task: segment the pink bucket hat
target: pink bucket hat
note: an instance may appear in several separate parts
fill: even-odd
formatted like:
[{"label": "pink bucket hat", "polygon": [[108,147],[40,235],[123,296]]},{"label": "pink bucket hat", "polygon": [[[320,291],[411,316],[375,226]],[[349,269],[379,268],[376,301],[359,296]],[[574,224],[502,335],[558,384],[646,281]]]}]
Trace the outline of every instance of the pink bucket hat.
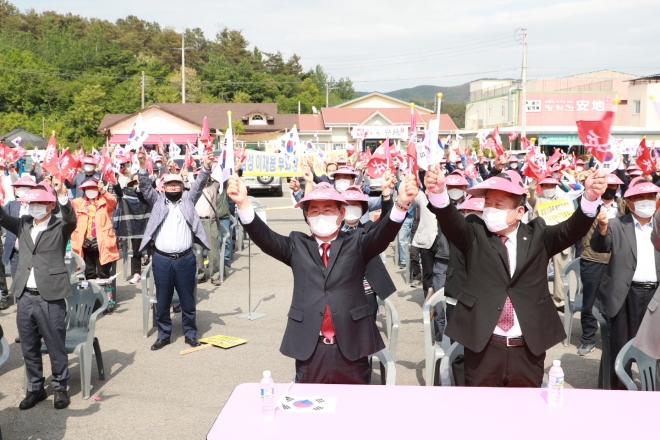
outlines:
[{"label": "pink bucket hat", "polygon": [[478,198],[468,195],[466,199],[456,208],[460,210],[478,211],[483,212],[485,200],[482,198]]},{"label": "pink bucket hat", "polygon": [[42,184],[36,186],[35,188],[31,189],[21,197],[17,199],[20,202],[25,202],[29,203],[34,202],[42,202],[47,203],[52,202],[56,202],[56,198],[52,191],[50,185],[42,183]]},{"label": "pink bucket hat", "polygon": [[501,174],[494,176],[475,186],[467,190],[467,193],[475,197],[484,197],[489,190],[498,190],[517,195],[523,195],[527,193],[520,177],[516,178],[507,173],[501,173]]},{"label": "pink bucket hat", "polygon": [[98,162],[94,157],[90,156],[85,156],[82,161],[82,164],[91,164],[96,166]]},{"label": "pink bucket hat", "polygon": [[511,155],[508,160],[509,163],[514,162],[519,162],[519,160],[517,156],[513,155]]},{"label": "pink bucket hat", "polygon": [[348,175],[352,175],[352,176],[357,178],[358,174],[352,167],[346,166],[340,166],[337,170],[328,174],[329,179],[330,178],[335,178],[333,177],[337,174]]},{"label": "pink bucket hat", "polygon": [[37,185],[34,180],[33,180],[29,177],[25,176],[18,179],[10,185],[16,187],[28,187],[33,188],[37,186]]},{"label": "pink bucket hat", "polygon": [[466,180],[461,174],[457,173],[452,173],[447,176],[445,180],[445,184],[449,186],[468,186],[468,182]]},{"label": "pink bucket hat", "polygon": [[336,201],[345,204],[346,202],[345,198],[333,187],[329,184],[324,182],[319,184],[301,199],[294,207],[297,208],[301,207],[308,202],[318,200],[327,200]]},{"label": "pink bucket hat", "polygon": [[363,214],[368,210],[368,206],[369,200],[367,196],[363,193],[359,186],[355,185],[351,185],[341,194],[344,198],[346,202],[361,202]]},{"label": "pink bucket hat", "polygon": [[546,185],[544,184],[551,185],[559,185],[560,183],[557,179],[550,177],[548,177],[539,182],[540,185]]},{"label": "pink bucket hat", "polygon": [[654,184],[641,177],[636,177],[631,181],[629,186],[627,190],[624,195],[624,198],[642,194],[655,193],[660,193],[660,188]]},{"label": "pink bucket hat", "polygon": [[629,174],[631,176],[637,177],[642,176],[643,173],[642,170],[638,169],[634,169],[630,171]]}]

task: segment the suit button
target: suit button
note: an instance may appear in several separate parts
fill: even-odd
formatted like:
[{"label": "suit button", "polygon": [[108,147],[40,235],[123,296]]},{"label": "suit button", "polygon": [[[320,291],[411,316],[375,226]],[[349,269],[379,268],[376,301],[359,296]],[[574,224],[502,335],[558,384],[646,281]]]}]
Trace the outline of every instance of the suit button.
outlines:
[{"label": "suit button", "polygon": [[507,286],[506,290],[508,291],[511,290],[511,286]]},{"label": "suit button", "polygon": [[502,307],[501,306],[497,308],[499,310],[497,311],[502,311]]},{"label": "suit button", "polygon": [[322,316],[325,314],[322,312],[320,312],[319,315]]},{"label": "suit button", "polygon": [[628,283],[627,285],[626,283],[626,287],[629,287]]},{"label": "suit button", "polygon": [[332,291],[326,290],[325,293],[327,295],[329,295],[331,292]]}]

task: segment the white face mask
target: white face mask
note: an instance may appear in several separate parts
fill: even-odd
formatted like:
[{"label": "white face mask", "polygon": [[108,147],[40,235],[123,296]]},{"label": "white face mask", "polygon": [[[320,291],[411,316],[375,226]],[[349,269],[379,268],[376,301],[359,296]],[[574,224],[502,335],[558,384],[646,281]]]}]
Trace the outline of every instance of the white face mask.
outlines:
[{"label": "white face mask", "polygon": [[89,164],[85,164],[83,167],[83,169],[84,171],[90,173],[88,172],[93,172],[95,168],[94,165]]},{"label": "white face mask", "polygon": [[88,199],[95,199],[98,195],[99,191],[95,189],[88,189],[90,190],[85,190],[85,194]]},{"label": "white face mask", "polygon": [[449,197],[453,200],[459,200],[463,198],[465,194],[464,190],[453,188],[447,190]]},{"label": "white face mask", "polygon": [[17,198],[19,198],[23,196],[24,194],[28,192],[30,188],[26,187],[18,187],[17,189],[16,187],[15,194]]},{"label": "white face mask", "polygon": [[340,193],[344,192],[351,184],[351,180],[345,179],[338,179],[340,180],[335,180],[334,185],[336,190]]},{"label": "white face mask", "polygon": [[510,166],[511,169],[517,169],[518,167],[518,163],[516,162],[512,162]]},{"label": "white face mask", "polygon": [[45,205],[41,204],[30,204],[28,210],[29,215],[38,220],[44,219],[43,218],[47,215],[48,215],[47,207]]},{"label": "white face mask", "polygon": [[584,171],[584,167],[577,167],[576,170],[577,172],[581,172]]},{"label": "white face mask", "polygon": [[655,212],[655,208],[656,202],[649,200],[642,200],[640,201],[634,202],[634,213],[638,216],[644,218],[648,218],[652,217]]},{"label": "white face mask", "polygon": [[464,170],[464,165],[462,163],[458,163],[457,166],[457,168],[462,170],[463,168]]},{"label": "white face mask", "polygon": [[345,221],[350,222],[354,222],[358,220],[362,217],[362,207],[360,206],[352,205],[348,205],[345,209],[345,218],[344,216]]},{"label": "white face mask", "polygon": [[314,217],[308,217],[308,219],[312,233],[320,238],[327,237],[333,234],[338,230],[339,226],[337,222],[339,215],[319,215]]},{"label": "white face mask", "polygon": [[499,209],[490,207],[486,207],[483,212],[482,217],[488,229],[493,233],[497,233],[509,227],[511,225],[507,222],[507,218],[509,211]]},{"label": "white face mask", "polygon": [[542,192],[544,197],[550,199],[555,197],[556,193],[556,188],[552,188],[550,189],[543,189],[543,191]]}]

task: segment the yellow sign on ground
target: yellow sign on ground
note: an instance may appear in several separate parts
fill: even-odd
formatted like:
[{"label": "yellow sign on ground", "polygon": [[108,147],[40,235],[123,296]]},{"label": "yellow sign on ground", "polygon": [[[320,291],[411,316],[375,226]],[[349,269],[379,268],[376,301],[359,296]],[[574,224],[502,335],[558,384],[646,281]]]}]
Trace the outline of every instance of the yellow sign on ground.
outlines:
[{"label": "yellow sign on ground", "polygon": [[221,335],[217,335],[209,337],[200,339],[200,342],[220,347],[226,349],[230,348],[247,343],[247,340],[239,338],[229,336]]},{"label": "yellow sign on ground", "polygon": [[573,202],[570,201],[564,198],[559,198],[559,199],[536,205],[536,209],[538,216],[543,218],[548,225],[555,225],[570,218],[575,209]]}]

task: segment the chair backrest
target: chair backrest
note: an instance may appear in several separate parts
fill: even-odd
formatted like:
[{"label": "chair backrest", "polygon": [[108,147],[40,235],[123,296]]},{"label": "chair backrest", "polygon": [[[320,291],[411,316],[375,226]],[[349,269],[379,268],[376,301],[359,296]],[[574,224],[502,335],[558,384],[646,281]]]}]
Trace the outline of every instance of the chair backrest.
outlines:
[{"label": "chair backrest", "polygon": [[617,375],[627,388],[629,390],[637,391],[638,390],[634,382],[625,370],[625,367],[631,360],[637,364],[640,376],[641,384],[641,391],[658,391],[658,373],[657,368],[658,360],[649,356],[637,348],[633,346],[634,337],[622,348],[617,357],[615,363],[615,370]]},{"label": "chair backrest", "polygon": [[2,327],[0,325],[0,366],[1,366],[8,360],[10,353],[10,348],[8,343],[4,335]]},{"label": "chair backrest", "polygon": [[383,307],[384,309],[386,320],[386,334],[389,341],[388,349],[392,358],[396,361],[396,352],[398,340],[398,331],[400,322],[398,312],[390,299],[388,298],[383,301],[379,298],[377,298],[378,305]]},{"label": "chair backrest", "polygon": [[141,278],[142,294],[145,299],[152,295],[155,295],[154,283],[152,275],[152,261],[148,261],[150,262],[143,269],[141,274]]},{"label": "chair backrest", "polygon": [[70,275],[70,281],[72,284],[80,280],[85,280],[85,273],[86,265],[83,258],[78,254],[72,251],[71,252],[71,258],[65,258],[65,264],[67,268]]},{"label": "chair backrest", "polygon": [[[567,265],[562,272],[561,277],[563,285],[564,290],[565,300],[575,301],[577,297],[582,295],[582,290],[583,288],[581,280],[580,269],[580,258],[576,258],[567,264]],[[573,290],[571,290],[570,285],[570,276],[571,272],[575,276],[576,282]]]},{"label": "chair backrest", "polygon": [[[101,289],[96,285],[89,281],[80,281],[72,284],[73,296],[66,298],[67,310],[65,321],[65,325],[67,330],[89,327],[90,319],[97,299],[106,306],[101,308],[102,312],[107,306],[107,297]],[[81,286],[86,282],[86,287]]]},{"label": "chair backrest", "polygon": [[[435,329],[431,322],[430,314],[436,304],[441,303],[446,315],[446,298],[444,294],[444,287],[437,292],[436,292],[423,304],[423,315],[424,337],[425,347],[432,347],[435,336]],[[444,337],[440,345],[446,353],[450,346],[449,338]]]}]

